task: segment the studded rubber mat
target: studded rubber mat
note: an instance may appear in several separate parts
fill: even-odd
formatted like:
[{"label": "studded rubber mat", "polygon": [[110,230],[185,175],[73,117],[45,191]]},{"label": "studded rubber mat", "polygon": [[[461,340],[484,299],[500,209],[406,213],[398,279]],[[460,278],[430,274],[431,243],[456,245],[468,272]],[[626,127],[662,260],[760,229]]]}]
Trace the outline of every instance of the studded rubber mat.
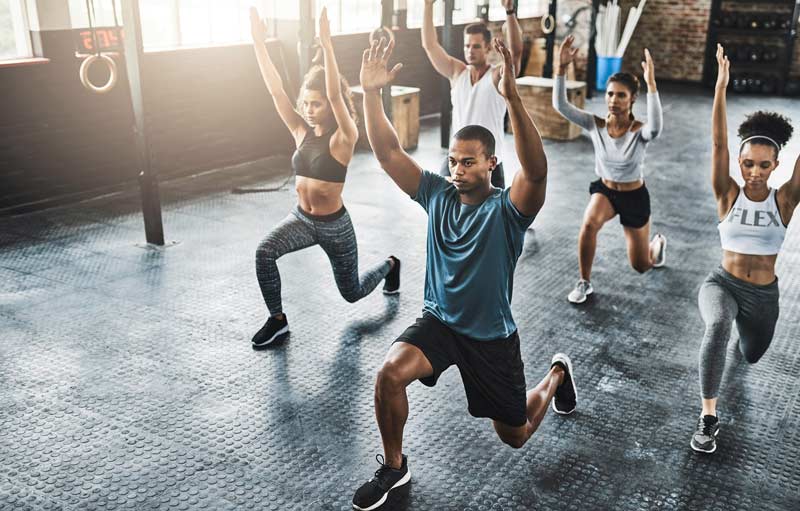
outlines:
[{"label": "studded rubber mat", "polygon": [[[278,261],[291,336],[269,350],[253,351],[249,339],[265,320],[265,308],[255,279],[254,252],[259,241],[296,203],[291,184],[274,193],[231,195],[232,186],[278,186],[286,179],[287,162],[273,160],[162,185],[167,248],[145,247],[137,191],[24,216],[0,218],[0,510],[175,509],[346,510],[356,488],[376,471],[380,440],[373,412],[373,379],[391,342],[421,311],[424,274],[425,214],[382,173],[369,153],[359,153],[351,165],[344,197],[358,235],[360,260],[365,266],[394,253],[403,260],[402,294],[387,298],[378,291],[353,305],[338,296],[327,259],[318,247],[288,255]],[[699,284],[721,259],[709,179],[709,123],[711,99],[705,90],[664,88],[665,132],[649,149],[647,182],[653,201],[653,228],[669,239],[667,267],[641,276],[629,268],[621,226],[614,220],[601,232],[593,278],[595,293],[584,306],[571,306],[565,298],[577,279],[576,241],[594,162],[588,140],[546,143],[550,172],[547,201],[529,236],[515,276],[514,304],[529,387],[544,374],[554,351],[566,351],[573,358],[580,399],[577,413],[566,418],[550,414],[525,447],[513,450],[498,441],[489,422],[469,417],[458,371],[450,369],[432,390],[416,383],[409,387],[410,414],[404,439],[413,483],[392,493],[383,510],[800,510],[800,281],[800,234],[795,219],[778,263],[782,312],[772,346],[758,365],[728,368],[720,401],[722,427],[715,455],[701,457],[690,450],[689,441],[699,410],[697,359],[703,328],[695,302]],[[732,97],[729,118],[733,130],[745,111],[774,108],[800,122],[800,101]],[[427,123],[414,157],[434,170],[442,158],[436,126]],[[782,158],[786,176],[800,148],[798,136]],[[602,113],[602,97],[589,105]]]}]

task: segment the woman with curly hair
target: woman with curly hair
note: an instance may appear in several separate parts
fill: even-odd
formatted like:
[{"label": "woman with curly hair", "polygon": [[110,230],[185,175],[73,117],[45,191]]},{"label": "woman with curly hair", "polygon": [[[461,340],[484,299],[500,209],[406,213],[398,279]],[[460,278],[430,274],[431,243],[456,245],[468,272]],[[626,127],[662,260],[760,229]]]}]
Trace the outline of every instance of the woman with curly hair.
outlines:
[{"label": "woman with curly hair", "polygon": [[265,44],[266,26],[254,7],[250,11],[252,37],[260,70],[280,117],[293,136],[297,149],[292,158],[292,167],[296,174],[297,207],[261,241],[256,253],[256,272],[261,291],[269,312],[267,321],[251,340],[254,347],[266,346],[288,332],[288,322],[282,308],[281,295],[281,281],[276,262],[282,255],[319,244],[329,257],[338,289],[345,300],[352,303],[366,296],[385,278],[384,294],[399,293],[400,260],[392,256],[360,275],[358,271],[358,253],[355,233],[348,213],[343,204],[342,195],[348,165],[352,158],[358,135],[353,104],[349,86],[339,72],[331,40],[327,11],[323,9],[319,22],[319,37],[324,59],[324,67],[315,66],[305,76],[295,109],[284,89],[281,78],[269,56]]},{"label": "woman with curly hair", "polygon": [[758,111],[749,115],[738,129],[740,139],[738,162],[745,186],[741,187],[730,177],[726,111],[726,89],[729,79],[729,61],[719,44],[716,55],[719,69],[712,115],[712,182],[719,220],[718,228],[723,252],[722,264],[710,273],[701,286],[698,299],[700,312],[705,325],[705,332],[700,351],[699,364],[702,411],[690,444],[693,450],[706,453],[715,452],[719,423],[716,408],[732,326],[735,320],[738,332],[735,354],[750,364],[756,363],[767,350],[772,340],[779,313],[779,292],[775,264],[789,223],[800,200],[800,158],[796,161],[792,178],[778,189],[768,187],[768,179],[778,166],[779,152],[791,137],[793,129],[788,119],[776,113]]}]

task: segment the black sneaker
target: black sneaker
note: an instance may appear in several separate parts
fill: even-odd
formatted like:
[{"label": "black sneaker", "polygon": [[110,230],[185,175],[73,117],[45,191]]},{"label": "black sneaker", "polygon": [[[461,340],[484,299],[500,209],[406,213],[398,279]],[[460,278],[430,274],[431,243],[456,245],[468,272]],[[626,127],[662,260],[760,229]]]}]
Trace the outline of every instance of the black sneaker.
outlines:
[{"label": "black sneaker", "polygon": [[551,367],[557,365],[564,370],[564,378],[561,384],[557,388],[552,401],[552,408],[556,413],[565,415],[570,414],[575,410],[577,402],[577,393],[571,361],[567,355],[562,353],[557,353],[552,357]]},{"label": "black sneaker", "polygon": [[402,465],[400,469],[395,469],[386,465],[383,456],[379,454],[375,458],[381,466],[375,473],[374,477],[360,487],[355,493],[352,504],[354,509],[362,511],[368,511],[376,509],[384,504],[391,490],[404,485],[410,481],[410,474],[407,461],[407,456],[402,455]]},{"label": "black sneaker", "polygon": [[399,259],[394,256],[390,256],[388,257],[394,261],[394,265],[385,278],[385,283],[383,289],[383,293],[389,295],[398,294],[400,291],[400,269],[401,263]]},{"label": "black sneaker", "polygon": [[696,430],[692,437],[690,444],[692,449],[697,452],[708,453],[713,453],[716,449],[716,437],[719,431],[719,422],[718,417],[711,415],[704,415],[699,418]]},{"label": "black sneaker", "polygon": [[285,313],[282,320],[274,317],[270,316],[265,325],[252,337],[252,343],[254,347],[262,347],[270,344],[283,335],[289,332],[287,319]]}]

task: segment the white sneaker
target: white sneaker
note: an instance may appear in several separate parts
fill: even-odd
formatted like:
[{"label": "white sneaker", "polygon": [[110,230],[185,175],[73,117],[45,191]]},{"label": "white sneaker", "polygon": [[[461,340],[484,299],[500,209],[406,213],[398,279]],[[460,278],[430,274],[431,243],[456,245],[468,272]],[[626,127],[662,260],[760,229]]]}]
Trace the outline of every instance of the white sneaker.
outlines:
[{"label": "white sneaker", "polygon": [[666,265],[666,252],[667,242],[666,237],[659,233],[655,233],[654,240],[658,239],[660,242],[660,249],[653,265],[654,268],[660,268]]},{"label": "white sneaker", "polygon": [[579,304],[585,302],[587,298],[587,296],[593,293],[593,288],[590,282],[582,279],[577,282],[575,289],[569,293],[568,298],[569,302],[576,304]]}]

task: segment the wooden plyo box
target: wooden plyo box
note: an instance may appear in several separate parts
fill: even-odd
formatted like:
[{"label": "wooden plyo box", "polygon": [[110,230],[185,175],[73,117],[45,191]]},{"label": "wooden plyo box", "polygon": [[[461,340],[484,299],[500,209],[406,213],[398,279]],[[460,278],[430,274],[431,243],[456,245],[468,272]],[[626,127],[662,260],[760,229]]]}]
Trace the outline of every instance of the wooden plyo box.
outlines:
[{"label": "wooden plyo box", "polygon": [[[393,85],[391,89],[392,101],[392,123],[397,133],[402,149],[411,149],[417,147],[419,138],[420,96],[420,88]],[[370,148],[365,130],[365,124],[363,112],[363,89],[359,85],[351,88],[359,115],[359,135],[358,148]]]},{"label": "wooden plyo box", "polygon": [[[552,107],[552,96],[554,83],[554,79],[526,76],[517,79],[517,85],[523,104],[533,119],[542,137],[559,140],[569,140],[577,138],[581,132],[581,128],[565,119]],[[583,108],[585,104],[586,88],[586,82],[567,80],[566,85],[568,102],[579,108]]]}]

